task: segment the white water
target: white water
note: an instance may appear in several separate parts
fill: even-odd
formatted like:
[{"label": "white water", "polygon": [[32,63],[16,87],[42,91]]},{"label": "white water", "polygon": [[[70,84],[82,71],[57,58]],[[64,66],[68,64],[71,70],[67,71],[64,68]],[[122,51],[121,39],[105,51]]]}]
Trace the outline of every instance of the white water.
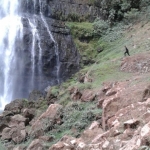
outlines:
[{"label": "white water", "polygon": [[14,81],[13,80],[15,77],[15,68],[16,60],[14,56],[15,56],[15,52],[14,50],[15,46],[15,42],[17,38],[21,38],[22,33],[22,29],[23,29],[21,21],[21,16],[20,18],[17,11],[18,9],[18,0],[0,0],[0,82],[1,86],[0,90],[0,109],[3,109],[6,104],[12,100],[12,95],[13,83]]},{"label": "white water", "polygon": [[[21,43],[23,36],[23,26],[21,20],[21,16],[19,16],[18,8],[19,4],[19,0],[0,0],[0,110],[3,110],[6,104],[13,100],[15,94],[20,95],[18,93],[23,91],[24,87],[21,86],[29,86],[31,87],[25,87],[30,89],[31,91],[35,86],[35,75],[39,75],[39,80],[38,78],[39,83],[42,83],[42,51],[40,37],[36,26],[34,17],[29,19],[28,18],[29,25],[31,29],[32,35],[32,44],[30,49],[31,63],[31,76],[29,80],[32,80],[26,82],[28,83],[24,85],[24,82],[21,76],[24,72],[23,70],[25,67],[24,61],[23,56],[24,58],[24,53],[22,52],[17,52],[23,50],[18,46],[16,49],[16,44],[21,44]],[[49,38],[53,41],[55,46],[56,64],[56,73],[57,83],[60,83],[59,78],[60,74],[59,72],[60,68],[59,55],[57,42],[55,40],[50,30],[47,22],[43,14],[42,13],[42,2],[43,1],[39,0],[40,4],[40,16],[49,35]],[[34,8],[35,6],[37,1],[35,0],[34,3]],[[23,97],[19,97],[17,98],[21,98]],[[30,83],[30,85],[27,84]]]},{"label": "white water", "polygon": [[28,19],[30,27],[31,27],[32,33],[32,41],[31,56],[32,68],[30,69],[32,69],[31,84],[30,86],[33,87],[34,85],[35,70],[35,43],[37,32],[36,26],[32,23],[30,23],[32,22]]},{"label": "white water", "polygon": [[[40,84],[41,82],[42,70],[41,66],[42,62],[42,53],[41,42],[39,34],[37,29],[35,25],[34,26],[35,21],[34,17],[33,20],[32,18],[33,24],[30,19],[28,19],[30,27],[31,27],[32,35],[32,45],[31,54],[32,70],[31,85],[29,85],[33,88],[34,87],[35,69],[36,66],[34,65],[39,65],[38,66],[38,72],[37,72],[40,76],[38,81],[39,81]],[[35,48],[36,40],[38,40],[38,45],[39,51],[37,55],[36,51]],[[36,64],[35,59],[36,56],[38,56],[38,63]]]}]

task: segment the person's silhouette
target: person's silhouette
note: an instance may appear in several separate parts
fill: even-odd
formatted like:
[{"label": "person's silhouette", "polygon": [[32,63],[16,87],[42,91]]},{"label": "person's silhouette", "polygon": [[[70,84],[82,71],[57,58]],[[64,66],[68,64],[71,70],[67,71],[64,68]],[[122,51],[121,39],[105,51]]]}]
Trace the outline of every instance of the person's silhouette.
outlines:
[{"label": "person's silhouette", "polygon": [[128,48],[125,46],[125,51],[124,55],[125,57],[127,53],[128,56],[130,56]]}]

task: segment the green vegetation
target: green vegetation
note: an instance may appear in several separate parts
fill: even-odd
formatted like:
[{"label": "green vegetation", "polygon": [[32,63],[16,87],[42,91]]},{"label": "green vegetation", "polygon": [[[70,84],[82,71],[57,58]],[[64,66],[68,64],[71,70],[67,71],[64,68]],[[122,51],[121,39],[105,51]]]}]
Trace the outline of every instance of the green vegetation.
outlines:
[{"label": "green vegetation", "polygon": [[[70,135],[76,137],[80,136],[80,135],[85,128],[86,128],[94,119],[95,121],[97,116],[101,116],[102,110],[97,108],[95,108],[95,102],[90,102],[86,103],[82,102],[69,102],[64,108],[60,110],[58,115],[60,115],[62,116],[62,120],[63,124],[59,125],[54,124],[53,129],[48,132],[47,131],[47,135],[50,135],[54,137],[54,139],[53,144],[54,142],[56,143],[62,136],[66,135]],[[50,144],[52,144],[51,142]]]},{"label": "green vegetation", "polygon": [[141,150],[150,150],[150,147],[148,146],[142,146],[138,149]]},{"label": "green vegetation", "polygon": [[6,150],[6,149],[2,143],[0,141],[0,150]]},{"label": "green vegetation", "polygon": [[[46,135],[51,136],[54,138],[53,142],[46,143],[48,147],[56,142],[65,135],[70,135],[75,137],[79,137],[86,128],[90,125],[92,121],[97,120],[102,116],[102,110],[97,108],[96,101],[91,102],[87,102],[73,101],[69,90],[75,87],[81,92],[87,89],[96,90],[100,88],[104,82],[112,81],[110,82],[129,79],[132,73],[121,72],[119,68],[122,60],[124,51],[123,50],[125,45],[131,45],[133,41],[130,40],[126,35],[127,30],[132,28],[133,24],[141,20],[150,20],[150,7],[148,7],[141,12],[139,12],[139,7],[145,7],[148,3],[150,4],[149,0],[143,0],[139,3],[134,1],[124,0],[120,2],[117,0],[101,0],[89,0],[88,3],[93,4],[98,7],[102,6],[102,13],[108,17],[107,21],[98,18],[93,22],[87,22],[87,16],[82,17],[77,14],[69,14],[67,20],[66,25],[70,30],[77,48],[81,56],[81,70],[65,82],[58,86],[53,86],[50,92],[56,99],[59,104],[63,105],[63,108],[59,110],[58,117],[60,117],[62,122],[59,124],[55,123],[54,120],[46,120],[44,125],[44,129],[48,123],[48,128],[46,131]],[[80,76],[88,74],[88,77],[92,79],[92,82],[81,83],[79,80]],[[44,111],[47,107],[47,101],[44,99],[37,104],[38,108]],[[143,51],[144,47],[137,47],[135,52],[131,50],[131,55]],[[143,146],[140,150],[149,150],[149,147]],[[57,13],[59,19],[65,20],[67,18],[60,18],[61,14]],[[24,105],[28,106],[28,102],[25,98]],[[29,139],[25,144],[26,146],[32,141]],[[37,110],[37,114],[41,113],[41,110]],[[1,150],[1,144],[0,147]]]}]

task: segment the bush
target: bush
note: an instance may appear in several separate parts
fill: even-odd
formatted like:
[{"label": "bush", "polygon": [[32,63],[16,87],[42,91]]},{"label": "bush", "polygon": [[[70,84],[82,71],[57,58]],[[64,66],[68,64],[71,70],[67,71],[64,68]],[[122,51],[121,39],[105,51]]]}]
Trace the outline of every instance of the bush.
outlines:
[{"label": "bush", "polygon": [[134,23],[138,18],[140,11],[139,13],[138,9],[133,9],[135,8],[131,9],[132,10],[127,12],[127,14],[126,12],[124,16],[125,18],[126,23],[130,23],[133,22]]},{"label": "bush", "polygon": [[102,20],[98,20],[100,19],[96,20],[95,20],[93,24],[94,31],[94,35],[97,36],[102,36],[106,31],[109,27],[109,25],[106,21]]},{"label": "bush", "polygon": [[150,5],[150,1],[148,0],[141,0],[140,5],[140,7],[148,7],[146,6]]}]

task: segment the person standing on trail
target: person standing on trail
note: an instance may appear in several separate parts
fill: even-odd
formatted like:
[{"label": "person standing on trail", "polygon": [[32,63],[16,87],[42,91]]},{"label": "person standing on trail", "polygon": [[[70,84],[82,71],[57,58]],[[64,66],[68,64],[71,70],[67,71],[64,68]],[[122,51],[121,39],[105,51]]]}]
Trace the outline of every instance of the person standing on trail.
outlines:
[{"label": "person standing on trail", "polygon": [[125,57],[127,53],[128,56],[130,56],[128,48],[125,46],[125,51],[124,55]]}]

